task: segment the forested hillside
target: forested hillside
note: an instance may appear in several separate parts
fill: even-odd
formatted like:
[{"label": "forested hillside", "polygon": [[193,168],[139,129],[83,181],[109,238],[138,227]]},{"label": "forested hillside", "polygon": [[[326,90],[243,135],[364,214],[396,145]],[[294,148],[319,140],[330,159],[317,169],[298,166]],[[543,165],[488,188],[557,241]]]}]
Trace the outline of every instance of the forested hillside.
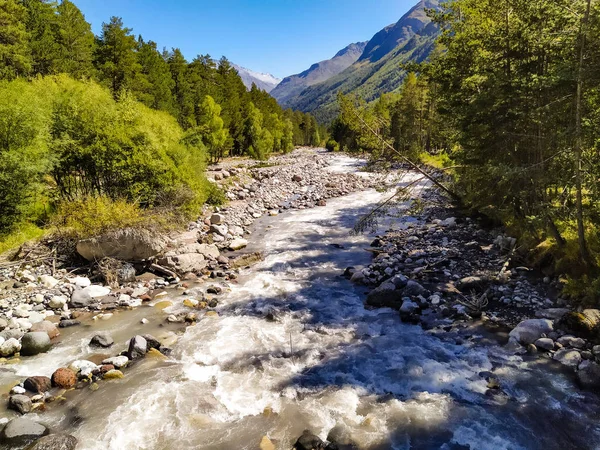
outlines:
[{"label": "forested hillside", "polygon": [[338,74],[355,62],[362,55],[367,42],[353,43],[336,53],[333,58],[315,63],[308,69],[298,74],[286,77],[275,87],[271,93],[278,101],[282,106],[292,105],[298,100],[298,96],[308,87],[325,81]]},{"label": "forested hillside", "polygon": [[[397,93],[383,95],[369,105],[353,96],[340,96],[341,114],[333,123],[331,147],[354,151],[369,151],[375,159],[405,157],[433,162],[454,175],[454,188],[467,206],[507,226],[519,239],[519,248],[531,250],[525,256],[547,270],[586,278],[597,273],[600,254],[600,224],[598,145],[600,141],[600,52],[600,5],[587,0],[549,2],[533,0],[506,3],[476,0],[457,0],[443,4],[433,18],[443,31],[430,62],[418,67],[417,73],[409,75]],[[592,299],[596,294],[598,282],[585,281],[577,286]]]},{"label": "forested hillside", "polygon": [[399,88],[406,73],[400,69],[401,65],[408,62],[423,62],[432,50],[439,28],[427,18],[426,9],[438,8],[439,0],[421,0],[396,23],[387,27],[374,35],[356,62],[340,73],[322,82],[308,87],[285,105],[290,107],[312,113],[320,122],[329,123],[337,115],[337,92],[356,94],[368,101],[374,100],[383,93],[391,92]]},{"label": "forested hillside", "polygon": [[112,201],[122,199],[142,207],[168,205],[190,209],[217,195],[204,180],[203,167],[207,161],[215,161],[227,155],[246,155],[259,159],[266,159],[271,152],[288,152],[296,145],[317,145],[319,141],[316,120],[309,115],[282,109],[269,94],[255,87],[248,91],[237,72],[224,56],[217,62],[208,55],[200,55],[188,62],[179,49],[160,50],[154,42],[133,32],[116,16],[103,23],[101,33],[95,37],[80,10],[68,0],[58,3],[39,0],[1,0],[0,9],[0,234],[12,230],[25,219],[42,223],[61,202],[76,201],[91,197],[105,197]]}]

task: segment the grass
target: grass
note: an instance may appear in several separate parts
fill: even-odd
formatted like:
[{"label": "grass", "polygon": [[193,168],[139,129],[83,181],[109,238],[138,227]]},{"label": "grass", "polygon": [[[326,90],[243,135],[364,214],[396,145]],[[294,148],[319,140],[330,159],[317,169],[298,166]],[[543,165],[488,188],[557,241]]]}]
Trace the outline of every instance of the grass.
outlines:
[{"label": "grass", "polygon": [[42,238],[46,233],[47,231],[31,223],[23,223],[16,227],[14,231],[0,237],[0,254],[3,254],[8,251],[18,247],[28,241]]}]

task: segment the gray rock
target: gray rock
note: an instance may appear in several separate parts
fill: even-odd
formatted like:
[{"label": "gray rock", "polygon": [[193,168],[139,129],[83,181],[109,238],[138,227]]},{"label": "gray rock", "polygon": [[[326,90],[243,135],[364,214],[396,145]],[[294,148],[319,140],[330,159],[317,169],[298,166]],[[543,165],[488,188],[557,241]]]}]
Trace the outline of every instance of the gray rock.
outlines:
[{"label": "gray rock", "polygon": [[410,297],[422,295],[424,295],[427,291],[422,285],[417,282],[413,280],[408,280],[405,287],[403,291],[403,296]]},{"label": "gray rock", "polygon": [[553,359],[568,367],[575,368],[580,364],[582,360],[581,356],[579,352],[575,350],[563,348],[559,350],[554,354]]},{"label": "gray rock", "polygon": [[248,245],[248,241],[246,239],[238,238],[231,241],[228,247],[231,250],[235,251],[245,247]]},{"label": "gray rock", "polygon": [[66,328],[79,325],[81,324],[81,322],[77,320],[73,319],[64,319],[59,322],[59,328]]},{"label": "gray rock", "polygon": [[542,349],[548,351],[550,351],[554,349],[554,342],[552,339],[548,338],[539,338],[541,339],[537,339],[534,343],[537,348]]},{"label": "gray rock", "polygon": [[577,373],[577,379],[578,383],[582,389],[591,390],[600,390],[600,365],[593,363],[589,362],[584,368],[580,369]]},{"label": "gray rock", "polygon": [[75,450],[77,446],[78,441],[74,436],[63,434],[50,434],[52,435],[45,436],[35,441],[27,450]]},{"label": "gray rock", "polygon": [[78,308],[83,308],[89,306],[93,300],[89,293],[84,290],[86,289],[75,289],[72,294],[70,304],[71,302],[71,306]]},{"label": "gray rock", "polygon": [[32,408],[32,402],[30,398],[26,395],[20,394],[12,395],[9,399],[9,409],[16,411],[23,415],[29,413]]},{"label": "gray rock", "polygon": [[224,223],[225,218],[224,215],[218,213],[214,213],[210,218],[211,225],[212,224],[219,225],[223,223]]},{"label": "gray rock", "polygon": [[387,281],[371,291],[367,296],[366,303],[371,306],[380,307],[390,307],[395,309],[399,309],[402,306],[403,300],[402,292],[396,289],[395,285],[391,281]]},{"label": "gray rock", "polygon": [[0,433],[0,443],[9,445],[15,447],[28,445],[35,440],[47,434],[48,434],[48,429],[43,425],[23,417],[19,417],[8,422]]},{"label": "gray rock", "polygon": [[0,347],[0,355],[4,357],[12,356],[13,355],[21,350],[21,343],[17,339],[13,338],[8,338]]},{"label": "gray rock", "polygon": [[147,342],[145,338],[139,335],[137,335],[130,339],[129,344],[129,348],[127,354],[128,358],[132,360],[139,359],[144,357],[147,351]]},{"label": "gray rock", "polygon": [[136,282],[136,273],[135,269],[133,265],[129,263],[123,263],[120,268],[116,271],[118,283],[122,284],[130,282]]},{"label": "gray rock", "polygon": [[8,325],[8,321],[3,318],[0,318],[0,331],[5,329]]},{"label": "gray rock", "polygon": [[580,349],[584,348],[586,343],[584,339],[569,335],[566,335],[561,337],[557,340],[562,346],[567,347],[571,347]]},{"label": "gray rock", "polygon": [[553,322],[546,319],[529,319],[519,323],[508,335],[513,338],[523,345],[526,345],[534,342],[541,337],[542,334],[546,334],[553,331]]},{"label": "gray rock", "polygon": [[470,292],[482,292],[486,287],[489,284],[487,280],[477,276],[469,276],[461,279],[458,283],[458,288],[463,292],[469,293]]},{"label": "gray rock", "polygon": [[99,333],[95,335],[94,335],[90,341],[89,345],[93,347],[96,347],[107,348],[113,345],[114,341],[112,337],[107,333]]},{"label": "gray rock", "polygon": [[305,430],[301,436],[298,439],[294,445],[294,450],[316,450],[325,449],[326,444],[317,436],[312,433],[309,430]]},{"label": "gray rock", "polygon": [[142,336],[146,341],[147,345],[147,350],[150,350],[151,348],[158,349],[161,347],[161,342],[153,336],[148,334],[146,334]]},{"label": "gray rock", "polygon": [[43,332],[27,332],[23,337],[21,341],[21,354],[27,356],[31,356],[48,351],[52,345],[49,337],[47,333]]},{"label": "gray rock", "polygon": [[227,236],[228,231],[228,227],[225,225],[214,225],[214,224],[210,226],[210,232],[218,234],[224,237]]},{"label": "gray rock", "polygon": [[390,281],[395,285],[397,289],[401,289],[405,287],[406,286],[408,282],[408,278],[402,274],[398,274],[393,277],[392,277]]},{"label": "gray rock", "polygon": [[402,304],[400,308],[400,312],[406,314],[410,314],[414,313],[419,310],[419,305],[409,299],[405,299]]},{"label": "gray rock", "polygon": [[547,308],[549,309],[544,309],[536,311],[535,315],[536,317],[545,318],[553,320],[560,320],[563,316],[569,312],[569,308]]},{"label": "gray rock", "polygon": [[166,248],[168,241],[165,237],[147,230],[127,228],[112,232],[107,233],[101,236],[89,239],[80,240],[77,244],[77,252],[82,256],[89,261],[99,260],[105,257],[110,257],[125,261],[137,261],[149,259],[157,255]]}]

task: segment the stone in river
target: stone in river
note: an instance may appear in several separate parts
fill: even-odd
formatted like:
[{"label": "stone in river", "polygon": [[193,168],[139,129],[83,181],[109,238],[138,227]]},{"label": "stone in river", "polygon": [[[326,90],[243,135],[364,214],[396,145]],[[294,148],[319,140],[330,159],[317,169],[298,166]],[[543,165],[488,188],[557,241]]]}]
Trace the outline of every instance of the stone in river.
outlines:
[{"label": "stone in river", "polygon": [[238,238],[231,241],[228,248],[233,251],[238,250],[247,246],[248,245],[248,241],[246,239]]},{"label": "stone in river", "polygon": [[46,332],[51,340],[52,339],[60,335],[59,331],[55,324],[47,320],[35,323],[30,330],[32,332]]},{"label": "stone in river", "polygon": [[294,445],[294,450],[319,450],[325,448],[325,443],[317,436],[313,434],[308,430],[305,430],[301,436],[298,439]]},{"label": "stone in river", "polygon": [[25,356],[32,356],[41,353],[45,352],[50,349],[52,345],[49,337],[47,333],[43,332],[27,332],[23,337],[21,341],[21,354]]},{"label": "stone in river", "polygon": [[53,386],[59,387],[64,389],[68,389],[72,388],[76,385],[77,381],[77,377],[75,373],[71,369],[67,368],[58,368],[52,375],[51,380]]},{"label": "stone in river", "polygon": [[48,434],[48,429],[43,425],[23,417],[19,417],[8,422],[0,433],[0,444],[7,444],[9,448],[16,447],[22,447],[27,445],[36,439]]},{"label": "stone in river", "polygon": [[63,434],[51,434],[43,437],[34,442],[27,450],[75,450],[77,446],[78,441],[74,436]]},{"label": "stone in river", "polygon": [[147,351],[147,342],[145,338],[139,335],[137,335],[130,339],[129,344],[128,352],[127,353],[127,357],[132,360],[138,359],[144,357]]},{"label": "stone in river", "polygon": [[114,341],[112,337],[107,333],[99,333],[92,337],[92,338],[89,345],[93,347],[96,347],[107,348],[113,345]]},{"label": "stone in river", "polygon": [[120,379],[124,377],[124,375],[121,371],[116,369],[113,369],[108,371],[103,375],[103,379]]},{"label": "stone in river", "polygon": [[546,319],[529,319],[521,322],[509,333],[509,337],[514,339],[523,345],[526,345],[534,342],[541,337],[542,334],[547,334],[553,330],[553,322]]},{"label": "stone in river", "polygon": [[26,395],[20,394],[12,395],[9,399],[9,408],[22,414],[26,414],[30,412],[32,408],[32,402],[30,398]]},{"label": "stone in river", "polygon": [[51,387],[51,378],[44,376],[33,376],[26,379],[23,384],[24,388],[31,392],[36,393],[43,393],[48,391]]},{"label": "stone in river", "polygon": [[129,358],[126,356],[121,355],[123,356],[117,356],[109,358],[106,359],[102,361],[102,364],[111,365],[112,365],[119,369],[126,366],[129,362]]}]

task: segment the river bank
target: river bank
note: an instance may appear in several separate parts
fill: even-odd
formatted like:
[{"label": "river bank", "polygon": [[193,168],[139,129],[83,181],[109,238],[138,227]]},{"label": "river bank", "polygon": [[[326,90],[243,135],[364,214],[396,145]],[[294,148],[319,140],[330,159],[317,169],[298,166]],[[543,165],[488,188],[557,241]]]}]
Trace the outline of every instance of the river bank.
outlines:
[{"label": "river bank", "polygon": [[[275,166],[263,167],[266,192],[281,189],[294,199],[274,210],[265,201],[261,219],[235,201],[219,212],[228,227],[245,226],[246,255],[262,255],[253,267],[227,268],[221,256],[238,254],[227,249],[236,236],[226,232],[223,241],[206,242],[199,236],[218,235],[210,210],[189,228],[198,245],[218,249],[219,257],[203,257],[206,266],[179,279],[137,280],[130,288],[141,285],[149,290],[140,305],[103,311],[95,308],[101,301],[89,303],[90,318],[81,318],[81,325],[61,329],[63,336],[48,352],[7,364],[13,371],[4,384],[20,382],[33,375],[50,377],[58,367],[70,367],[77,360],[91,361],[89,382],[80,367],[75,391],[62,392],[44,407],[25,416],[78,439],[80,448],[277,448],[290,449],[306,428],[315,435],[309,438],[333,441],[340,448],[551,448],[591,448],[600,441],[595,412],[600,403],[594,394],[581,393],[573,381],[573,373],[549,359],[525,352],[525,346],[505,347],[511,326],[556,302],[551,284],[517,268],[503,285],[494,279],[507,259],[501,248],[494,248],[495,235],[462,218],[423,184],[418,195],[432,203],[411,212],[409,203],[396,204],[371,229],[350,234],[359,217],[367,213],[390,194],[368,188],[383,182],[366,174],[354,175],[361,163],[345,156],[325,155],[319,177]],[[460,295],[449,287],[465,288],[459,281],[476,275],[484,293],[490,287],[489,306],[479,320],[455,299]],[[113,368],[122,374],[106,381],[93,373],[107,358],[117,356],[122,349],[130,367]],[[339,189],[340,180],[354,180],[357,192],[340,197],[316,198],[314,185]],[[105,351],[89,347],[93,335],[109,330],[115,343]],[[396,303],[374,305],[373,287],[387,293]],[[250,194],[252,190],[234,178],[229,195]],[[504,298],[520,297],[522,305],[504,302]],[[228,216],[254,222],[239,226]],[[59,289],[68,283],[59,279]],[[214,174],[232,169],[226,166]]]}]

